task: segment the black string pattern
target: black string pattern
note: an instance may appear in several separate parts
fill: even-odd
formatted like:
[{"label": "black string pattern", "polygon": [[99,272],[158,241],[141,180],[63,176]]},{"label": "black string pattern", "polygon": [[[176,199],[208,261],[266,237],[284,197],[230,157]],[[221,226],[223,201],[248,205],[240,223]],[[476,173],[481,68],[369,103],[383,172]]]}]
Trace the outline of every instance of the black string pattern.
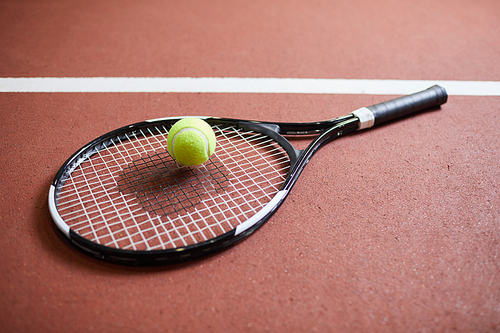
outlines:
[{"label": "black string pattern", "polygon": [[125,193],[135,193],[144,209],[157,215],[163,215],[184,213],[193,207],[199,204],[213,192],[221,193],[230,184],[227,177],[228,171],[224,169],[222,163],[215,157],[203,165],[191,167],[181,166],[174,162],[167,151],[161,151],[135,160],[124,168],[118,179],[118,189]]}]

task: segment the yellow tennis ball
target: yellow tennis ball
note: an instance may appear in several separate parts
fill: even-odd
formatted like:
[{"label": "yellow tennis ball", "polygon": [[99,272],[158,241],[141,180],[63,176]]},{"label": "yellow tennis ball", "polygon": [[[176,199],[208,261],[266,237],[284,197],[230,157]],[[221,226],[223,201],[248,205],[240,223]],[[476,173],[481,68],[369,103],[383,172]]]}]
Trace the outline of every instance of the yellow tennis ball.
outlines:
[{"label": "yellow tennis ball", "polygon": [[170,154],[179,164],[187,166],[199,165],[207,161],[214,152],[216,147],[216,139],[215,134],[210,125],[202,119],[196,118],[184,118],[175,123],[169,131],[167,139],[167,147]]}]

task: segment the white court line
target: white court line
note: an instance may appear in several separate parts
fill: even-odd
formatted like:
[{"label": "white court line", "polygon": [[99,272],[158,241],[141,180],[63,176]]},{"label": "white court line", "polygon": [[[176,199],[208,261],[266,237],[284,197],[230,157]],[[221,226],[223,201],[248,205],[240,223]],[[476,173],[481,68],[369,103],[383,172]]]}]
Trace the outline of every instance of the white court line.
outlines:
[{"label": "white court line", "polygon": [[0,78],[0,92],[55,93],[194,93],[287,93],[310,94],[362,94],[385,95],[405,95],[423,90],[435,84],[439,84],[445,88],[449,95],[476,96],[500,96],[500,81],[464,81],[442,80],[382,80],[360,79],[314,79],[292,78],[235,78],[207,77],[201,78],[179,77],[167,77],[163,78],[149,77],[36,77],[34,78]]}]

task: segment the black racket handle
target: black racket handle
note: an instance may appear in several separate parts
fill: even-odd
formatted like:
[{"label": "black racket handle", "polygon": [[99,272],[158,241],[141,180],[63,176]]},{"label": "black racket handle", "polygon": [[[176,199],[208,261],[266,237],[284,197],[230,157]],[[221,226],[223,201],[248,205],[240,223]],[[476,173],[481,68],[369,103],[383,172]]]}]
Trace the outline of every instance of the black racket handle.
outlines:
[{"label": "black racket handle", "polygon": [[409,95],[401,97],[385,102],[368,107],[374,115],[375,120],[374,125],[376,125],[396,119],[417,112],[430,108],[439,106],[446,103],[448,95],[445,89],[437,84],[425,90]]},{"label": "black racket handle", "polygon": [[[439,106],[446,103],[448,95],[445,89],[437,84],[425,90],[409,95],[404,96],[388,101],[357,110],[352,113],[360,119],[359,129],[371,127],[377,125],[430,108]],[[367,108],[371,113],[366,114]]]}]

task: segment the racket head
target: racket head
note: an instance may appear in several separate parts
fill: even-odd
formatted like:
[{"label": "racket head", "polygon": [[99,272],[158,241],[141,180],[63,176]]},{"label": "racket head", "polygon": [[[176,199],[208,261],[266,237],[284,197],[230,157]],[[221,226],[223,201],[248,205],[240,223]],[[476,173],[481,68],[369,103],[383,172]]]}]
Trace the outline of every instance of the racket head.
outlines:
[{"label": "racket head", "polygon": [[217,145],[214,155],[204,165],[193,167],[180,167],[169,155],[166,148],[166,141],[170,127],[183,117],[157,119],[126,126],[108,133],[92,141],[77,151],[61,166],[52,183],[49,193],[49,209],[55,225],[76,246],[92,256],[111,262],[132,265],[149,265],[181,262],[224,249],[249,235],[264,223],[282,203],[288,191],[282,189],[291,169],[296,162],[299,152],[279,133],[276,125],[229,119],[201,117],[211,125],[216,135]]}]

